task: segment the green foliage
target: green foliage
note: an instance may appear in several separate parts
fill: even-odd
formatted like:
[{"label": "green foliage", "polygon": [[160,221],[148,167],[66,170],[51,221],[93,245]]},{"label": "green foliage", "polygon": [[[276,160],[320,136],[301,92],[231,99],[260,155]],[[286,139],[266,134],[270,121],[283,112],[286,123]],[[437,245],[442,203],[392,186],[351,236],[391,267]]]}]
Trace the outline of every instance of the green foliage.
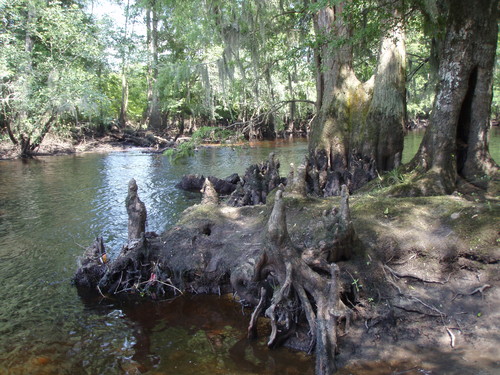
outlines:
[{"label": "green foliage", "polygon": [[431,51],[431,39],[422,32],[422,22],[418,20],[408,26],[406,46],[407,50],[407,112],[408,118],[413,119],[420,117],[423,118],[428,118],[433,105],[436,80],[429,59]]},{"label": "green foliage", "polygon": [[3,15],[0,36],[3,47],[0,51],[0,85],[2,121],[9,126],[17,139],[35,145],[41,142],[45,134],[52,126],[56,126],[68,118],[87,119],[100,116],[99,103],[105,103],[106,99],[99,89],[99,80],[95,70],[102,66],[101,56],[104,48],[95,37],[95,28],[78,5],[64,5],[59,1],[42,2],[22,0],[13,0],[2,7]]},{"label": "green foliage", "polygon": [[229,130],[231,129],[226,129],[222,127],[215,127],[203,126],[195,131],[192,135],[192,139],[197,143],[206,142],[215,142],[220,143],[224,142],[229,139],[236,136],[236,132]]},{"label": "green foliage", "polygon": [[167,149],[164,153],[164,155],[168,156],[171,161],[174,162],[180,159],[195,155],[194,154],[194,153],[196,146],[195,142],[191,139],[191,140],[184,142],[180,143],[176,148]]},{"label": "green foliage", "polygon": [[[163,112],[173,119],[179,116],[200,118],[208,122],[243,122],[251,117],[266,112],[276,102],[300,98],[314,100],[314,80],[310,62],[312,50],[303,44],[304,34],[312,32],[310,22],[298,27],[299,17],[292,10],[302,6],[300,2],[275,0],[264,3],[257,0],[242,2],[237,0],[200,2],[189,0],[181,2],[161,1],[158,6],[161,29],[159,72],[157,85]],[[309,116],[310,105],[299,103],[293,116]],[[291,117],[290,106],[281,106],[277,118]]]}]

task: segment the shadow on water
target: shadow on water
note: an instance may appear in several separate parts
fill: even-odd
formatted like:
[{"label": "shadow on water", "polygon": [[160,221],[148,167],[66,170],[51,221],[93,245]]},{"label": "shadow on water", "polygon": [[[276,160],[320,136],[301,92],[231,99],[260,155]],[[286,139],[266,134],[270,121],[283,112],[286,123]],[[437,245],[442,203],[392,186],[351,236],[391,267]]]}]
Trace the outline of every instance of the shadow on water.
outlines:
[{"label": "shadow on water", "polygon": [[87,308],[105,316],[120,310],[123,319],[127,320],[134,336],[133,353],[130,361],[121,363],[121,368],[124,372],[136,369],[143,373],[166,374],[300,374],[314,374],[314,361],[312,357],[283,348],[272,350],[267,349],[265,334],[260,339],[251,341],[246,338],[246,330],[250,313],[244,310],[228,296],[209,296],[205,295],[183,296],[170,301],[155,302],[143,299],[123,301],[113,301],[80,292],[80,296]]}]

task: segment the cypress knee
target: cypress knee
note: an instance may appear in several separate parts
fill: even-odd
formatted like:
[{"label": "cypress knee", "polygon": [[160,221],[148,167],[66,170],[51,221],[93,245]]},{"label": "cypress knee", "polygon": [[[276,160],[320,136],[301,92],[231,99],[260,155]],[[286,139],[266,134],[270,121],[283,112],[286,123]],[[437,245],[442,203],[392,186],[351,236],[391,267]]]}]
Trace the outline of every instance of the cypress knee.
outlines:
[{"label": "cypress knee", "polygon": [[128,194],[126,200],[126,205],[128,217],[128,239],[130,240],[137,239],[141,238],[141,234],[145,232],[145,226],[147,215],[145,204],[139,199],[137,192],[138,188],[135,179],[131,179],[129,183],[128,190]]}]

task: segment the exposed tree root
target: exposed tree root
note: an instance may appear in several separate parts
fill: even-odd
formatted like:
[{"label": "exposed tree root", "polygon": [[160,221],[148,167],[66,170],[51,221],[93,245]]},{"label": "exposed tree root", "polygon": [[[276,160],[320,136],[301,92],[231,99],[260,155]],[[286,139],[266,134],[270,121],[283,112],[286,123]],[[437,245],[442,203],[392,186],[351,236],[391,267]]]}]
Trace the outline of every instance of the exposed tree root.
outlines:
[{"label": "exposed tree root", "polygon": [[[350,311],[340,299],[339,285],[339,267],[332,260],[349,258],[355,234],[350,220],[347,187],[342,187],[341,208],[324,215],[327,231],[333,233],[318,250],[306,253],[293,244],[287,230],[285,204],[281,190],[277,191],[273,208],[267,226],[267,232],[257,243],[261,249],[257,251],[246,249],[230,266],[223,266],[228,254],[220,251],[221,244],[212,233],[212,225],[209,219],[194,235],[192,230],[171,230],[171,242],[179,249],[166,249],[162,238],[150,233],[142,233],[136,238],[143,228],[146,212],[137,195],[137,186],[132,179],[127,200],[129,216],[129,240],[115,261],[106,264],[102,259],[105,253],[102,241],[97,241],[87,252],[87,258],[75,276],[75,282],[79,285],[97,289],[102,296],[125,295],[132,293],[158,298],[181,294],[188,289],[193,292],[220,289],[226,282],[248,304],[255,306],[248,328],[249,338],[257,337],[257,321],[262,312],[269,318],[271,327],[268,346],[275,347],[285,343],[300,331],[303,338],[302,344],[316,354],[316,374],[331,374],[335,369],[335,355],[337,348],[337,325],[340,320],[346,319],[346,333],[349,325]],[[217,203],[218,198],[211,182],[207,178],[204,188],[203,207],[210,211],[223,210]],[[172,256],[179,256],[178,262],[173,260]],[[275,164],[271,155],[270,166]]]},{"label": "exposed tree root", "polygon": [[[276,281],[280,287],[275,288],[270,305],[267,309],[265,315],[270,319],[271,329],[268,346],[272,347],[280,340],[280,336],[289,335],[292,328],[291,322],[297,322],[303,314],[309,327],[310,348],[315,348],[316,360],[316,374],[331,374],[335,369],[335,354],[337,346],[337,322],[344,317],[348,320],[349,310],[340,299],[338,284],[338,266],[333,263],[329,265],[329,274],[325,276],[316,272],[302,259],[300,250],[294,246],[289,236],[286,225],[285,207],[281,191],[277,191],[273,210],[268,223],[268,235],[269,244],[266,250],[266,262],[260,266],[268,268],[266,274],[262,274],[260,270],[256,270],[256,274],[261,274],[260,283]],[[347,200],[346,186],[344,187],[345,195]]]}]

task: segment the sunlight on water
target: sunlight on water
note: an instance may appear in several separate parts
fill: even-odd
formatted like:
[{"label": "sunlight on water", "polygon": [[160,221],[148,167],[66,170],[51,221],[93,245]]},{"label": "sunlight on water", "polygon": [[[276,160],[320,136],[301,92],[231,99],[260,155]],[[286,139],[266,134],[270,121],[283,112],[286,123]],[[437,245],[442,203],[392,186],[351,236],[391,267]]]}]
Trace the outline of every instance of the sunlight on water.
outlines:
[{"label": "sunlight on water", "polygon": [[[116,301],[79,295],[71,285],[71,278],[76,268],[77,258],[96,236],[102,235],[109,252],[116,255],[127,238],[127,217],[124,203],[130,178],[135,178],[139,186],[139,195],[148,208],[148,230],[160,232],[175,222],[181,211],[200,200],[200,194],[182,192],[174,186],[186,172],[225,177],[234,172],[242,174],[249,165],[266,159],[270,151],[275,151],[284,166],[301,160],[308,144],[303,141],[292,144],[287,142],[268,143],[258,148],[224,148],[202,149],[193,157],[172,165],[165,156],[144,154],[136,151],[98,155],[50,157],[26,162],[16,161],[0,161],[0,276],[4,285],[0,290],[0,373],[19,374],[99,374],[121,374],[127,372],[160,370],[187,374],[195,368],[198,374],[227,373],[229,368],[240,374],[265,373],[286,373],[285,368],[291,364],[306,373],[312,368],[310,358],[301,359],[288,351],[269,352],[255,348],[241,340],[248,317],[243,317],[240,307],[226,301],[222,304],[215,298],[204,300],[202,311],[195,304],[183,309],[187,301],[181,303],[126,306]],[[245,368],[232,354],[235,346],[245,353],[259,353],[247,358],[249,370],[236,371]],[[210,319],[216,313],[217,319]]]}]

